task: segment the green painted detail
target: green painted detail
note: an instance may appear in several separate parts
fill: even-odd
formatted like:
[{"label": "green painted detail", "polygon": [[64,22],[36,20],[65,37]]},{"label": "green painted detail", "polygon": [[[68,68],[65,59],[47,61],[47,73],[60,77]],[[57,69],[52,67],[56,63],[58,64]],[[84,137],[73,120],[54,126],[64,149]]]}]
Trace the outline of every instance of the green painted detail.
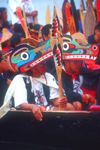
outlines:
[{"label": "green painted detail", "polygon": [[80,50],[78,48],[77,50],[72,52],[72,54],[80,54]]},{"label": "green painted detail", "polygon": [[13,59],[12,57],[11,62],[15,64],[16,63],[18,63],[22,61],[23,60],[19,59],[20,56],[14,58]]},{"label": "green painted detail", "polygon": [[51,46],[51,39],[50,39],[45,43],[46,45],[43,49],[39,50],[41,51],[45,49],[46,51],[47,52],[48,52],[48,48],[52,47]]}]

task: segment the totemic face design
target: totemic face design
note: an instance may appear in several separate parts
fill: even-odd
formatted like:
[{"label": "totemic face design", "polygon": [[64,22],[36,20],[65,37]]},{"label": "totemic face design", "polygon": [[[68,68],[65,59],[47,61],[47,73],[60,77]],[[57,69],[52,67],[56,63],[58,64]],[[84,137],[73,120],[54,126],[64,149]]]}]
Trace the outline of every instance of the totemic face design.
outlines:
[{"label": "totemic face design", "polygon": [[50,44],[51,43],[49,39],[47,42],[43,41],[45,42],[41,42],[40,47],[35,47],[35,48],[27,44],[22,44],[16,47],[12,52],[10,56],[10,61],[13,68],[18,72],[25,72],[29,70],[31,68],[37,65],[47,59],[51,57],[52,57],[52,52]]},{"label": "totemic face design", "polygon": [[59,23],[59,19],[58,19],[57,15],[56,15],[53,20],[52,28],[52,32],[53,44],[53,54],[56,66],[60,66],[62,62],[62,50],[60,41],[61,41],[62,36],[61,31],[61,27]]},{"label": "totemic face design", "polygon": [[62,59],[71,60],[83,60],[90,59],[95,60],[97,58],[99,51],[99,46],[95,44],[91,45],[89,44],[85,45],[81,45],[77,44],[73,38],[71,36],[67,35],[63,35],[63,54]]},{"label": "totemic face design", "polygon": [[[16,47],[12,52],[10,56],[10,62],[13,68],[18,72],[25,72],[29,70],[31,68],[35,66],[53,56],[51,45],[51,39],[47,40],[49,41],[44,41],[42,42],[36,47],[35,48],[31,46],[26,44],[22,44]],[[55,44],[54,50],[54,54],[56,58],[57,64],[60,65],[61,60],[61,56],[64,61],[64,59],[71,60],[83,60],[90,59],[95,60],[97,58],[99,51],[99,46],[95,44],[91,45],[89,44],[84,46],[82,45],[77,44],[73,38],[71,36],[67,35],[63,35],[63,48],[62,57],[60,51],[61,50],[61,46],[62,45],[58,44],[57,48]]]}]

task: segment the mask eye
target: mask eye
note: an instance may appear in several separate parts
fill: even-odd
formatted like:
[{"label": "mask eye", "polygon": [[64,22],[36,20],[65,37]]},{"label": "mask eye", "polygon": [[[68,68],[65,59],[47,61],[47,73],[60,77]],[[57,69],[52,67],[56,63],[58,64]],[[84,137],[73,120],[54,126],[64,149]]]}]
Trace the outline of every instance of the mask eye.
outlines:
[{"label": "mask eye", "polygon": [[65,42],[63,44],[63,50],[66,51],[69,49],[69,44]]},{"label": "mask eye", "polygon": [[92,50],[97,50],[97,46],[95,45],[93,45],[92,48]]},{"label": "mask eye", "polygon": [[29,58],[29,54],[25,52],[21,53],[21,59],[24,60],[28,60]]}]

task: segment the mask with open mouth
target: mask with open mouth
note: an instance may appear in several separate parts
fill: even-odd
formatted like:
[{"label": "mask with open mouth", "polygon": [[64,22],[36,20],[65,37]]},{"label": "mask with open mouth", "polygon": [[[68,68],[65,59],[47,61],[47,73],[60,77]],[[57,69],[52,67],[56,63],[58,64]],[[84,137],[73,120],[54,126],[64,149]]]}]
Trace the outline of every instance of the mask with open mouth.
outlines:
[{"label": "mask with open mouth", "polygon": [[57,65],[60,65],[61,59],[74,60],[78,59],[79,60],[83,60],[90,59],[95,60],[97,58],[99,51],[99,46],[95,44],[91,45],[89,44],[85,45],[81,45],[77,44],[73,38],[71,36],[67,35],[63,35],[63,50],[61,54],[61,48],[59,44],[58,44],[57,48],[55,43],[54,51],[52,54],[51,41],[51,39],[47,40],[49,41],[44,41],[42,42],[36,47],[35,48],[27,44],[22,44],[18,46],[14,49],[10,55],[10,61],[13,68],[18,72],[25,72],[29,70],[31,68],[35,66],[49,58],[53,56],[53,54],[54,52],[55,57],[55,58]]},{"label": "mask with open mouth", "polygon": [[67,35],[63,35],[63,54],[62,59],[65,60],[63,59],[70,60],[85,60],[90,59],[95,60],[97,58],[99,51],[99,46],[95,44],[91,45],[90,44],[84,45],[80,45],[77,43],[75,41],[71,36]]},{"label": "mask with open mouth", "polygon": [[35,48],[27,44],[22,44],[16,47],[12,52],[10,56],[10,61],[13,68],[18,72],[25,72],[29,70],[31,68],[35,66],[49,58],[52,57],[52,52],[51,47],[50,43],[51,44],[50,40],[42,42],[38,45],[40,46],[35,47]]}]

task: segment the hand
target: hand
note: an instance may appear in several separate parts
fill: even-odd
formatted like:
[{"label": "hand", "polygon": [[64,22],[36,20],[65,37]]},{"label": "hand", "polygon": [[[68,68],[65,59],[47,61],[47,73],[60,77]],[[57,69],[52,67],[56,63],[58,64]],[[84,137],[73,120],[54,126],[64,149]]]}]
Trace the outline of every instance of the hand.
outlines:
[{"label": "hand", "polygon": [[89,94],[88,93],[89,99],[89,103],[88,101],[89,106],[92,105],[96,105],[96,99],[92,96]]},{"label": "hand", "polygon": [[60,105],[60,107],[65,107],[67,104],[67,98],[65,97],[63,97],[58,100],[58,105]]},{"label": "hand", "polygon": [[32,110],[31,108],[32,112],[36,118],[37,120],[42,121],[43,116],[41,111],[44,111],[45,109],[46,108],[33,104],[32,105]]},{"label": "hand", "polygon": [[46,108],[42,106],[40,106],[41,111],[46,111]]},{"label": "hand", "polygon": [[33,11],[32,14],[33,18],[34,17],[38,15],[38,11]]},{"label": "hand", "polygon": [[[91,104],[92,105],[96,105],[96,99],[92,96],[90,94],[84,94],[80,96],[82,96],[82,101],[88,103],[90,107]],[[87,95],[88,95],[88,99],[87,96]]]}]

